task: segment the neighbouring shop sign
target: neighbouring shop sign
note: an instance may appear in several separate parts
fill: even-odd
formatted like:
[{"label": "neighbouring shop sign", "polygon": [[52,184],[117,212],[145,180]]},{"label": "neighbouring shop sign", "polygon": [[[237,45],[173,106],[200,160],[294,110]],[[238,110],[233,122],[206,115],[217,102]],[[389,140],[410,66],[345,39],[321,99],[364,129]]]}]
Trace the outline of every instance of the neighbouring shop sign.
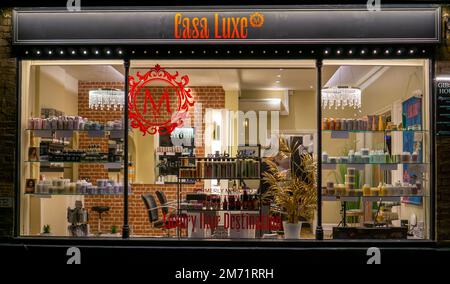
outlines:
[{"label": "neighbouring shop sign", "polygon": [[32,9],[18,9],[13,12],[14,44],[105,44],[192,43],[387,43],[432,43],[439,42],[440,18],[440,8],[431,6],[415,7],[414,8],[385,6],[381,11],[368,11],[365,6],[360,8],[332,8],[328,7],[302,8],[298,6],[288,7],[265,7],[257,8],[245,6],[237,8],[210,7],[206,8],[180,8],[176,10],[169,8],[108,10],[84,10],[71,12],[66,10]]},{"label": "neighbouring shop sign", "polygon": [[437,135],[442,136],[450,136],[450,81],[436,81],[436,89],[435,87],[436,93],[436,121]]}]

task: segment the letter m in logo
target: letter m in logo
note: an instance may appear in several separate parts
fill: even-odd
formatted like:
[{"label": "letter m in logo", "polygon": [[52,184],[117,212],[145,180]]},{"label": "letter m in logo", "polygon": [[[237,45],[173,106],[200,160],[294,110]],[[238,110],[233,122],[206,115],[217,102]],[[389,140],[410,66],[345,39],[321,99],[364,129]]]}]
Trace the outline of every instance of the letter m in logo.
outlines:
[{"label": "letter m in logo", "polygon": [[150,90],[146,89],[145,92],[145,97],[143,109],[144,114],[147,114],[147,105],[149,101],[150,103],[151,111],[154,117],[155,118],[159,116],[160,114],[162,104],[165,103],[165,106],[167,113],[171,114],[172,112],[170,108],[170,96],[168,91],[166,87],[163,93],[160,97],[157,105],[156,105],[150,92]]}]

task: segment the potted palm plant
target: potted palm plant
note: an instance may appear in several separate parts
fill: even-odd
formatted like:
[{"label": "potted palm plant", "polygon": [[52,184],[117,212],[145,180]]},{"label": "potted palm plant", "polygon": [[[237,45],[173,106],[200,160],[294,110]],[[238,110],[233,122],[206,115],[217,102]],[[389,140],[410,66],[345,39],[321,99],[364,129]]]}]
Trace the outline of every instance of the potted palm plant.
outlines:
[{"label": "potted palm plant", "polygon": [[280,171],[276,162],[270,159],[266,161],[269,170],[263,173],[263,182],[268,183],[268,190],[264,193],[262,197],[265,202],[274,202],[278,211],[284,215],[284,220],[283,224],[285,237],[287,239],[299,239],[302,225],[302,221],[307,221],[312,220],[316,206],[317,198],[316,182],[317,178],[317,164],[312,155],[303,150],[297,143],[292,145],[284,138],[280,138],[280,154],[291,158],[291,165],[288,170],[284,172]]}]

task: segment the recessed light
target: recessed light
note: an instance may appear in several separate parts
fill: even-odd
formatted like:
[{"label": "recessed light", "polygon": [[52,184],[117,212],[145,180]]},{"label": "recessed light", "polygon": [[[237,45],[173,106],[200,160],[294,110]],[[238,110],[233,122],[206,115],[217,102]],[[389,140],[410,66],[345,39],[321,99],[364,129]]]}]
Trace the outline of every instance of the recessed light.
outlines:
[{"label": "recessed light", "polygon": [[277,77],[280,78],[281,76],[281,74],[278,74]]},{"label": "recessed light", "polygon": [[389,54],[391,52],[389,50],[385,50],[385,54]]},{"label": "recessed light", "polygon": [[77,52],[74,50],[72,50],[71,54],[75,54]]},{"label": "recessed light", "polygon": [[106,53],[109,54],[112,52],[109,50],[107,50]]},{"label": "recessed light", "polygon": [[49,52],[48,50],[48,54],[51,55],[52,53],[51,49]]},{"label": "recessed light", "polygon": [[62,51],[61,49],[60,54],[63,55],[64,53],[63,49]]},{"label": "recessed light", "polygon": [[36,54],[40,55],[38,54],[42,53],[38,50],[37,52],[36,50]]},{"label": "recessed light", "polygon": [[98,56],[99,52],[98,50],[97,50],[95,50],[95,54],[97,54]]},{"label": "recessed light", "polygon": [[84,49],[83,54],[86,55],[87,53],[86,49],[85,51]]},{"label": "recessed light", "polygon": [[121,54],[123,53],[122,50],[119,50],[118,53]]}]

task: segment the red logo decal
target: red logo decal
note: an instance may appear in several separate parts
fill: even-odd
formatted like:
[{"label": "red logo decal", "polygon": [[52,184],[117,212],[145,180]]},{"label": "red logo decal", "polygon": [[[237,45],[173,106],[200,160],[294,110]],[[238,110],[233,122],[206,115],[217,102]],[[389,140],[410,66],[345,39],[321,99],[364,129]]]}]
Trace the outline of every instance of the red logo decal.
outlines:
[{"label": "red logo decal", "polygon": [[148,133],[152,135],[158,133],[163,135],[170,134],[175,128],[183,125],[185,117],[187,118],[189,110],[194,104],[190,89],[186,87],[189,81],[189,77],[185,75],[178,79],[179,73],[171,74],[159,65],[157,65],[144,74],[137,72],[136,77],[129,75],[129,92],[128,96],[129,116],[131,127],[138,129],[145,135]]}]

